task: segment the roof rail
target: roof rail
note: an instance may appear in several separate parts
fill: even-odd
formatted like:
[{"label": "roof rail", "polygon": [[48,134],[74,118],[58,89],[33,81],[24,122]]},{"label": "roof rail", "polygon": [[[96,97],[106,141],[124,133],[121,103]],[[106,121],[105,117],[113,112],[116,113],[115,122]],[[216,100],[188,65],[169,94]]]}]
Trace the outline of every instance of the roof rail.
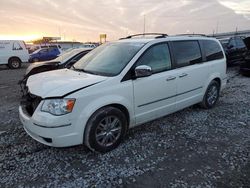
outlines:
[{"label": "roof rail", "polygon": [[120,40],[126,39],[130,39],[134,37],[140,36],[144,36],[157,35],[155,38],[164,38],[168,36],[167,34],[161,33],[144,33],[142,34],[137,34],[128,36],[124,38],[120,38]]},{"label": "roof rail", "polygon": [[197,36],[210,37],[204,34],[178,34],[174,36],[191,36],[189,37]]}]

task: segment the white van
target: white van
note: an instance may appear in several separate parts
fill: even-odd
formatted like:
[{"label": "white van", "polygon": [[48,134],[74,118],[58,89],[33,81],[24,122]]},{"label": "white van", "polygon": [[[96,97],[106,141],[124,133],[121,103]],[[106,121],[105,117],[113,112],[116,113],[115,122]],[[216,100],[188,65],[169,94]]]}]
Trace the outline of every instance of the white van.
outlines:
[{"label": "white van", "polygon": [[129,128],[139,125],[172,113],[192,105],[199,103],[206,109],[214,107],[219,97],[220,92],[226,85],[227,80],[225,55],[221,45],[216,39],[202,36],[172,36],[160,35],[152,38],[135,39],[131,36],[124,39],[99,46],[81,59],[70,69],[65,69],[38,74],[30,77],[27,82],[28,92],[23,99],[19,108],[19,114],[25,130],[34,139],[49,146],[62,147],[84,144],[94,151],[107,152],[118,146]]},{"label": "white van", "polygon": [[29,58],[29,54],[25,44],[24,41],[12,40],[0,40],[0,65],[6,64],[9,68],[14,69],[20,68],[22,63],[28,62]]}]

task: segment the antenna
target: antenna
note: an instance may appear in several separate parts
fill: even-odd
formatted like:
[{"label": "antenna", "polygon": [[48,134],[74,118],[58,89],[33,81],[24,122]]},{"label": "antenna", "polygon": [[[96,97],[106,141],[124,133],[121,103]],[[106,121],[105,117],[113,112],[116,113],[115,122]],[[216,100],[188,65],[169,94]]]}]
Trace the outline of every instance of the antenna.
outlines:
[{"label": "antenna", "polygon": [[145,34],[146,30],[146,15],[144,13],[144,23],[143,34]]}]

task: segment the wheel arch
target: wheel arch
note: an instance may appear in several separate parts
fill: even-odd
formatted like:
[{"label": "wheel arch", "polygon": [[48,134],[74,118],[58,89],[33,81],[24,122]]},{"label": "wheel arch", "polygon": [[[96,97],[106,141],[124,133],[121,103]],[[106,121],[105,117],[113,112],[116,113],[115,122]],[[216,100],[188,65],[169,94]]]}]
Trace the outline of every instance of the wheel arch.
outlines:
[{"label": "wheel arch", "polygon": [[218,77],[214,78],[212,81],[214,80],[215,81],[219,84],[220,89],[221,87],[221,79]]},{"label": "wheel arch", "polygon": [[[88,118],[86,124],[87,126],[87,124],[92,116],[98,111],[101,109],[109,107],[113,107],[118,109],[126,116],[127,122],[127,129],[129,128],[130,120],[130,115],[128,110],[126,106],[118,103],[114,103],[110,104],[104,105],[98,108],[92,113],[91,114]],[[86,129],[86,126],[85,127],[84,129]]]},{"label": "wheel arch", "polygon": [[101,108],[109,107],[113,107],[118,109],[122,112],[123,112],[126,117],[127,121],[127,130],[129,128],[130,116],[128,109],[123,105],[121,104],[116,103],[108,105],[107,105]]},{"label": "wheel arch", "polygon": [[206,83],[203,91],[205,95],[205,93],[209,85],[212,81],[215,81],[219,83],[219,85],[221,90],[222,81],[221,77],[219,73],[215,74],[214,74],[210,76]]},{"label": "wheel arch", "polygon": [[[133,127],[135,123],[134,114],[133,104],[129,100],[124,97],[115,95],[110,95],[103,97],[93,100],[89,103],[85,105],[84,106],[85,100],[79,100],[78,106],[74,106],[76,107],[76,111],[79,111],[79,113],[75,119],[76,128],[78,132],[82,132],[84,133],[89,120],[96,112],[102,108],[107,107],[113,107],[117,108],[123,112],[128,122],[127,123],[127,128]],[[84,108],[81,107],[85,106],[84,107]]]},{"label": "wheel arch", "polygon": [[92,117],[95,116],[95,115],[98,111],[103,109],[106,108],[112,107],[118,109],[124,114],[126,119],[127,119],[127,122],[125,130],[125,134],[126,134],[129,128],[130,121],[129,119],[130,117],[129,112],[125,106],[117,103],[115,103],[111,104],[105,105],[99,108],[93,113],[90,115],[86,122],[82,136],[82,140],[83,144],[84,144],[90,149],[93,151],[95,151],[95,149],[91,147],[90,142],[89,144],[90,131],[90,127],[88,125],[91,120]]},{"label": "wheel arch", "polygon": [[8,59],[8,63],[10,63],[10,60],[13,59],[18,59],[22,64],[22,60],[18,57],[16,56],[12,56]]}]

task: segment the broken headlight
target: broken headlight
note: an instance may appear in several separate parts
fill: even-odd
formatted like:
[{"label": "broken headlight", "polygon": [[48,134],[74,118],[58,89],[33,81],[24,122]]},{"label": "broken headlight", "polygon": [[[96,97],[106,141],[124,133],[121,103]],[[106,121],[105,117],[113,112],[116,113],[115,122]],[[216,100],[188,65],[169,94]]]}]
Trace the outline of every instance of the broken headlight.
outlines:
[{"label": "broken headlight", "polygon": [[48,99],[44,101],[42,106],[41,111],[51,113],[49,114],[56,115],[64,115],[72,112],[75,103],[75,99]]}]

